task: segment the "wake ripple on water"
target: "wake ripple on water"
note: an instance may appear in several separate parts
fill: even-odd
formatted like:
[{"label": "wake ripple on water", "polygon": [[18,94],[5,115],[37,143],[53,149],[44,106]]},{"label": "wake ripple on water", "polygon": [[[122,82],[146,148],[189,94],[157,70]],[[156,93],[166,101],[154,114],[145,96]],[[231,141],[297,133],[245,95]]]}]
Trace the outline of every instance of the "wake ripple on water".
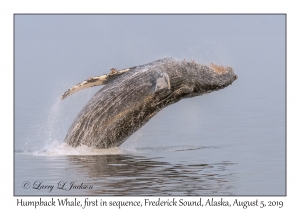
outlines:
[{"label": "wake ripple on water", "polygon": [[218,149],[223,147],[221,146],[209,146],[187,145],[169,146],[147,147],[139,147],[135,148],[127,147],[117,147],[106,149],[99,149],[92,147],[90,147],[83,145],[76,147],[71,147],[65,143],[61,143],[57,141],[53,141],[50,145],[45,145],[43,149],[34,151],[28,150],[16,150],[15,153],[21,155],[44,156],[75,156],[98,155],[118,155],[123,154],[140,155],[141,153],[172,152],[178,152],[191,150],[214,149]]},{"label": "wake ripple on water", "polygon": [[178,145],[176,146],[167,146],[149,147],[145,147],[135,148],[136,151],[151,152],[175,152],[191,150],[211,149],[219,149],[225,147],[223,146],[208,146],[190,145]]}]

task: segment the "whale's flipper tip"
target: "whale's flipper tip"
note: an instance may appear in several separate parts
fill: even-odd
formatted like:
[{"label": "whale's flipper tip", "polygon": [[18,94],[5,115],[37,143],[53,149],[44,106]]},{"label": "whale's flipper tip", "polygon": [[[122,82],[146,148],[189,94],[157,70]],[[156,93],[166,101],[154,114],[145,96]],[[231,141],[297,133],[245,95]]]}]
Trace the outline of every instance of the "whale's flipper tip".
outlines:
[{"label": "whale's flipper tip", "polygon": [[108,83],[116,78],[121,75],[125,73],[131,69],[125,69],[118,71],[114,68],[112,68],[110,73],[109,74],[105,74],[101,76],[99,76],[91,77],[76,85],[67,90],[61,97],[61,101],[62,100],[76,92],[90,87],[104,85]]},{"label": "whale's flipper tip", "polygon": [[67,97],[73,94],[74,93],[79,91],[90,87],[102,85],[106,81],[107,77],[107,75],[101,75],[103,76],[90,77],[89,79],[82,81],[84,82],[79,83],[76,85],[67,90],[61,97],[61,101],[62,100]]}]

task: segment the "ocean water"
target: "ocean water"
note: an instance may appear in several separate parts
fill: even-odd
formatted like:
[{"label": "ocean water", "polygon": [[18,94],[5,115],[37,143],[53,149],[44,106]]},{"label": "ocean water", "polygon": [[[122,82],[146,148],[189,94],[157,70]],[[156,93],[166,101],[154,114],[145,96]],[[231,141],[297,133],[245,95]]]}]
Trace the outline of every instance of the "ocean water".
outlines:
[{"label": "ocean water", "polygon": [[[146,195],[182,195],[286,195],[286,107],[285,15],[110,15],[16,15],[15,17],[14,128],[14,195],[21,195]],[[67,130],[83,106],[102,87],[95,87],[79,92],[61,101],[60,96],[70,87],[92,76],[98,76],[109,72],[110,67],[121,69],[150,62],[165,57],[192,60],[206,64],[213,63],[232,67],[239,78],[225,89],[201,96],[182,100],[162,110],[118,148],[101,150],[84,146],[72,148],[63,143]]]}]

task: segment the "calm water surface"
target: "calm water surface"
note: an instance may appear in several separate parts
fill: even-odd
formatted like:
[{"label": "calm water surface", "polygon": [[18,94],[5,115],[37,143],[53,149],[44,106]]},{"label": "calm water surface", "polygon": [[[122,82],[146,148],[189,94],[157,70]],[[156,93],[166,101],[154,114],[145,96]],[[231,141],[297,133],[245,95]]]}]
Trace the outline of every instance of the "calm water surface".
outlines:
[{"label": "calm water surface", "polygon": [[[286,195],[285,112],[285,17],[271,15],[193,16],[30,16],[18,15],[15,20],[15,140],[14,191],[15,195],[208,195]],[[101,150],[86,147],[70,148],[62,143],[70,125],[83,106],[102,87],[96,87],[77,93],[62,101],[59,99],[62,93],[70,87],[89,77],[108,73],[111,66],[120,69],[146,63],[166,56],[206,63],[214,62],[218,64],[232,66],[239,78],[230,86],[222,90],[198,97],[183,100],[162,110],[143,127],[129,138],[120,148]],[[72,181],[76,185],[83,184],[87,189],[68,189]],[[59,189],[63,182],[65,190]],[[54,187],[50,192],[49,185]],[[39,185],[40,189],[33,189]]]}]

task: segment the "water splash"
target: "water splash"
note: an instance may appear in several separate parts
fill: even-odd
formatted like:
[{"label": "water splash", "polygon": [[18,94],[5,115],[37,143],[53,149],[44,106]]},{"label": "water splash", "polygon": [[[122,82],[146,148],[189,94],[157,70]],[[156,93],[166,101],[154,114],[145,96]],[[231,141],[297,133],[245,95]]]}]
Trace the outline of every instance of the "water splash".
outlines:
[{"label": "water splash", "polygon": [[69,146],[63,143],[64,139],[69,127],[76,116],[80,111],[84,105],[99,89],[93,89],[87,90],[81,94],[80,93],[67,100],[63,101],[60,99],[60,95],[54,91],[56,96],[51,99],[52,103],[47,102],[50,106],[41,113],[36,113],[38,114],[35,120],[29,126],[28,134],[26,136],[23,145],[16,149],[14,153],[21,155],[46,156],[82,155],[97,155],[116,154],[120,154],[122,150],[114,148],[107,150],[101,150],[89,147],[83,146],[75,148]]},{"label": "water splash", "polygon": [[54,140],[52,143],[45,145],[44,149],[40,151],[36,151],[31,154],[34,156],[74,156],[95,155],[113,155],[122,154],[123,152],[120,148],[114,147],[116,148],[104,149],[98,149],[93,147],[89,147],[84,145],[76,147],[72,147],[68,145],[65,143],[61,143],[57,141]]},{"label": "water splash", "polygon": [[60,134],[64,133],[61,130],[61,126],[58,126],[62,124],[62,109],[61,102],[59,98],[57,98],[54,103],[51,107],[48,113],[48,117],[47,117],[45,133],[46,134],[48,138],[46,138],[45,143],[45,145],[48,145],[55,141],[55,139],[62,139],[62,137]]}]

